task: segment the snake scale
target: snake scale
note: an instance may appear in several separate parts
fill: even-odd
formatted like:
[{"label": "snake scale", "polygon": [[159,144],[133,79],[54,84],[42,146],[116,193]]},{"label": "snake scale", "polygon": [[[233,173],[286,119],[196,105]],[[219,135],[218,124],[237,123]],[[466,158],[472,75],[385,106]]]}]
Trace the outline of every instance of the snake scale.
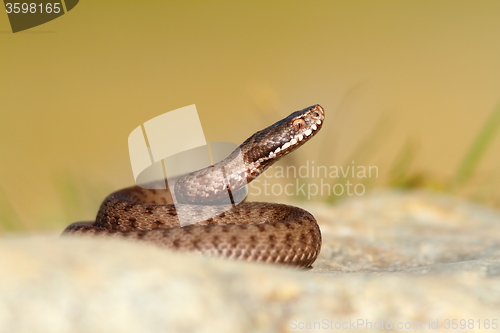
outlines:
[{"label": "snake scale", "polygon": [[[118,237],[147,242],[172,250],[198,252],[206,255],[251,261],[273,263],[302,267],[310,267],[319,253],[321,246],[321,233],[315,218],[308,212],[300,208],[284,204],[261,202],[243,202],[231,205],[215,204],[227,190],[225,183],[219,178],[222,169],[234,192],[257,177],[276,161],[299,147],[311,138],[321,129],[324,119],[324,109],[319,105],[314,105],[296,112],[268,127],[254,134],[245,141],[227,158],[216,164],[181,177],[175,185],[174,193],[179,203],[183,203],[179,209],[204,210],[211,210],[212,217],[197,223],[181,227],[169,189],[163,190],[146,189],[136,186],[126,188],[110,194],[102,203],[97,215],[95,222],[79,222],[71,224],[64,230],[63,235],[87,235],[109,237]],[[243,162],[235,163],[237,155]],[[199,203],[210,203],[205,205]]]}]

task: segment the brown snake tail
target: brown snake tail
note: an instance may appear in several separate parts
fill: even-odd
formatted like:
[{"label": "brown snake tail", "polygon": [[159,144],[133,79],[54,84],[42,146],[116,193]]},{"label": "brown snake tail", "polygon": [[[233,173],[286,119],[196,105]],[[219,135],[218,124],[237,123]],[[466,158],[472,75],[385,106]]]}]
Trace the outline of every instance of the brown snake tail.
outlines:
[{"label": "brown snake tail", "polygon": [[[63,235],[88,235],[125,238],[152,243],[165,248],[174,250],[199,252],[206,255],[251,261],[283,264],[300,267],[310,267],[319,253],[321,246],[321,233],[315,218],[308,212],[300,208],[282,204],[262,202],[243,202],[232,207],[222,204],[218,205],[214,204],[225,194],[219,171],[224,167],[225,177],[229,180],[232,189],[237,190],[257,177],[281,157],[298,148],[311,138],[321,129],[324,119],[324,109],[319,105],[313,105],[290,115],[261,131],[257,132],[240,145],[238,149],[221,162],[181,177],[175,185],[176,199],[184,204],[178,209],[186,209],[190,212],[210,213],[213,217],[191,225],[181,227],[175,207],[169,190],[152,190],[135,186],[112,193],[102,203],[95,222],[79,222],[71,224],[64,230]],[[243,162],[235,163],[236,155],[242,157]],[[202,205],[210,201],[211,205]]]}]

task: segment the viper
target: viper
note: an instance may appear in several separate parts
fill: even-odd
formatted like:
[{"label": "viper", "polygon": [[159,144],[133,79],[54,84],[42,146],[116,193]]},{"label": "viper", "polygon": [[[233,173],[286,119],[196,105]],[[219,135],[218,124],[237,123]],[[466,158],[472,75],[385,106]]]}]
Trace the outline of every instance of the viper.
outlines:
[{"label": "viper", "polygon": [[[117,237],[147,242],[172,250],[197,252],[207,255],[250,261],[273,263],[309,268],[319,254],[321,246],[320,228],[312,214],[300,208],[288,205],[266,202],[223,203],[223,199],[240,191],[282,157],[297,149],[312,138],[321,128],[325,118],[323,108],[317,104],[295,112],[249,137],[235,151],[222,161],[181,177],[175,184],[173,197],[169,189],[148,189],[137,186],[126,188],[110,194],[102,203],[95,221],[73,223],[64,230],[63,235],[88,235],[104,237]],[[189,225],[181,226],[180,215],[193,216],[194,220]],[[200,216],[209,218],[200,220]]]}]

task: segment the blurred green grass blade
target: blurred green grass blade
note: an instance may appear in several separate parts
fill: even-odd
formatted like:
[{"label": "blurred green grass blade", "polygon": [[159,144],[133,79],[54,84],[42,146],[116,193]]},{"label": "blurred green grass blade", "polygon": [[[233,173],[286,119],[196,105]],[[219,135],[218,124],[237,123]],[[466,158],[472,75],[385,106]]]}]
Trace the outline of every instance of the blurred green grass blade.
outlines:
[{"label": "blurred green grass blade", "polygon": [[76,219],[79,214],[80,216],[82,209],[82,201],[81,188],[77,182],[77,178],[65,172],[61,172],[56,174],[54,178],[54,184],[56,189],[60,196],[62,205],[61,209],[63,213],[64,219],[67,221],[72,221]]},{"label": "blurred green grass blade", "polygon": [[468,181],[474,173],[478,165],[492,141],[500,126],[500,103],[493,111],[481,130],[459,166],[452,182],[451,181],[451,186],[456,186],[461,185]]},{"label": "blurred green grass blade", "polygon": [[0,230],[8,231],[12,231],[24,229],[24,225],[22,225],[20,217],[10,202],[5,192],[0,188]]},{"label": "blurred green grass blade", "polygon": [[419,174],[413,173],[413,175],[410,171],[418,150],[416,144],[410,140],[407,140],[396,157],[390,170],[388,176],[388,182],[389,186],[393,187],[406,188],[412,188],[417,187],[420,183],[421,179]]},{"label": "blurred green grass blade", "polygon": [[113,187],[103,182],[93,181],[90,177],[80,174],[75,175],[68,171],[62,171],[54,174],[54,185],[61,198],[61,209],[63,213],[64,223],[68,223],[76,221],[95,217],[95,213],[106,195],[112,192]]},{"label": "blurred green grass blade", "polygon": [[[358,144],[350,155],[345,161],[355,161],[359,164],[366,163],[376,154],[389,138],[389,134],[392,130],[395,123],[393,119],[390,115],[386,113],[378,120],[376,125],[372,129],[369,134],[364,137]],[[326,146],[323,151],[328,151]]]}]

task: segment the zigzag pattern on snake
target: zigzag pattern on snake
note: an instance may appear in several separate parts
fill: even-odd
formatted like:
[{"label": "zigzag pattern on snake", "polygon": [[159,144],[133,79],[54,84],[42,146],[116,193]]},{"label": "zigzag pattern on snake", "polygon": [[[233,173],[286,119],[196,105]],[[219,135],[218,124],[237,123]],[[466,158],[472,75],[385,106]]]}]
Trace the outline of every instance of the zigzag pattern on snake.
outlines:
[{"label": "zigzag pattern on snake", "polygon": [[308,212],[300,208],[282,204],[262,202],[244,202],[230,206],[226,204],[215,204],[227,195],[228,184],[221,180],[223,173],[234,193],[257,177],[276,161],[299,147],[311,138],[321,129],[324,119],[324,109],[319,105],[315,105],[296,112],[268,127],[254,134],[242,143],[230,156],[216,164],[181,177],[175,185],[174,193],[180,208],[189,210],[190,214],[209,211],[212,217],[188,226],[181,227],[170,191],[146,189],[136,186],[120,190],[109,195],[103,202],[98,212],[95,222],[79,222],[69,225],[62,235],[88,235],[108,237],[117,237],[152,243],[171,250],[200,252],[205,255],[225,257],[234,259],[290,265],[300,267],[310,267],[319,253],[321,246],[321,233],[315,218]]}]

